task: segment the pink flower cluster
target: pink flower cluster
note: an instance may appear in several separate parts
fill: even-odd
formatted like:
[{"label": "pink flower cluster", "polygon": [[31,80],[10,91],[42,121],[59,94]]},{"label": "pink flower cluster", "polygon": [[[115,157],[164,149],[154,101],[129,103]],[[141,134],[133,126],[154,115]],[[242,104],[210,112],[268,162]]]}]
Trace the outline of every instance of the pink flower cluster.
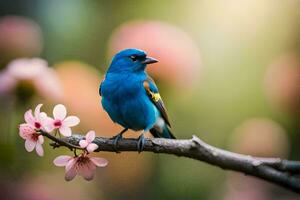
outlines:
[{"label": "pink flower cluster", "polygon": [[[19,134],[25,141],[25,148],[28,152],[32,152],[34,148],[39,156],[43,156],[44,154],[43,146],[44,140],[44,136],[40,133],[45,132],[49,133],[54,131],[58,132],[62,135],[68,137],[72,135],[71,127],[78,125],[80,121],[79,117],[73,116],[67,116],[67,111],[64,105],[60,104],[56,105],[53,110],[53,118],[48,116],[45,112],[41,112],[42,103],[35,107],[34,114],[31,109],[25,112],[24,119],[25,117],[25,122],[19,126]],[[65,166],[66,174],[65,179],[68,181],[72,180],[77,174],[83,177],[87,180],[92,180],[93,178],[96,167],[105,167],[108,163],[107,159],[95,157],[90,157],[89,153],[93,152],[98,149],[98,145],[92,142],[95,140],[95,131],[90,131],[86,134],[85,139],[83,139],[79,142],[80,148],[84,149],[82,153],[78,157],[77,155],[73,156],[62,155],[54,159],[54,164],[57,166]]]}]

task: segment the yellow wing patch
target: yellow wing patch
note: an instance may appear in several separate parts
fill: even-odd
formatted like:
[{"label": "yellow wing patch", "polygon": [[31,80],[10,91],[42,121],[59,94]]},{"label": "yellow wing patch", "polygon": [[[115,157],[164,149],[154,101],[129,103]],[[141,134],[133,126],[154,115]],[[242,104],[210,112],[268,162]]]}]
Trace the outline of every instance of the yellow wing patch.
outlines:
[{"label": "yellow wing patch", "polygon": [[161,100],[161,97],[159,93],[155,93],[150,90],[150,87],[148,81],[144,81],[143,86],[144,84],[144,87],[149,95],[150,95],[151,99],[155,102],[159,102],[157,101]]},{"label": "yellow wing patch", "polygon": [[143,85],[149,97],[153,102],[156,107],[160,112],[163,118],[169,127],[170,126],[171,126],[169,121],[168,118],[168,117],[164,104],[160,95],[158,92],[154,92],[150,90],[150,85],[149,81],[152,81],[154,85],[155,85],[152,79],[148,77],[148,79],[143,82]]},{"label": "yellow wing patch", "polygon": [[161,98],[161,97],[159,93],[155,93],[151,92],[150,94],[153,101],[157,102],[162,99]]}]

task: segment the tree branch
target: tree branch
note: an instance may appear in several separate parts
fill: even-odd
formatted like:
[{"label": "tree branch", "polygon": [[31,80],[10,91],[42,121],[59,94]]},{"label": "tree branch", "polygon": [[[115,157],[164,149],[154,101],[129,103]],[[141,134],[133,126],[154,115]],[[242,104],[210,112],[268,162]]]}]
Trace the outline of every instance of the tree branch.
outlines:
[{"label": "tree branch", "polygon": [[[254,157],[247,155],[239,154],[220,149],[212,146],[200,140],[196,135],[192,139],[180,140],[165,139],[159,138],[146,139],[145,142],[144,151],[158,153],[172,154],[177,156],[186,157],[205,162],[212,165],[217,166],[223,169],[241,172],[250,175],[260,178],[284,187],[300,194],[300,179],[292,174],[300,173],[300,161],[295,161],[283,160],[279,158],[272,158]],[[73,135],[73,136],[61,139],[55,137],[49,133],[41,132],[41,134],[54,141],[51,145],[55,147],[65,146],[71,149],[76,148],[81,149],[78,145],[80,140],[85,137],[81,135]],[[112,139],[100,137],[97,137],[93,142],[100,147],[95,151],[104,151],[115,152],[113,141]],[[137,151],[137,139],[123,139],[118,142],[118,151]]]}]

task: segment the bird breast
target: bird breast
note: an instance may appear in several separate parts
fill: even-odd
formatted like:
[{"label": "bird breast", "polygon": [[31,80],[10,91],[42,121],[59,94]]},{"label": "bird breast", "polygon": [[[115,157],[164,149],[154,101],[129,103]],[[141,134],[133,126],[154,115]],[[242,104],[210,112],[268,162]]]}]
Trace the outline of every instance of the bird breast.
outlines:
[{"label": "bird breast", "polygon": [[145,91],[143,87],[142,81],[141,78],[133,76],[124,76],[124,75],[116,77],[111,75],[106,77],[104,82],[103,83],[101,91],[104,98],[112,99],[116,99],[120,98],[124,100],[133,98],[141,95],[146,92]]}]

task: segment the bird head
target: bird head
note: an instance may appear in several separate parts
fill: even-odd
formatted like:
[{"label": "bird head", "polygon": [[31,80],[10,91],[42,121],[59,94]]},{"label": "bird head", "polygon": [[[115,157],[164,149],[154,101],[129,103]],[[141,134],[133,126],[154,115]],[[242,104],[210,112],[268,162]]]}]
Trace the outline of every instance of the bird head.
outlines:
[{"label": "bird head", "polygon": [[137,72],[144,71],[148,63],[149,64],[159,62],[155,59],[147,56],[146,52],[143,51],[138,49],[125,49],[116,54],[113,58],[109,68],[108,71],[109,72],[121,73],[124,72]]}]

